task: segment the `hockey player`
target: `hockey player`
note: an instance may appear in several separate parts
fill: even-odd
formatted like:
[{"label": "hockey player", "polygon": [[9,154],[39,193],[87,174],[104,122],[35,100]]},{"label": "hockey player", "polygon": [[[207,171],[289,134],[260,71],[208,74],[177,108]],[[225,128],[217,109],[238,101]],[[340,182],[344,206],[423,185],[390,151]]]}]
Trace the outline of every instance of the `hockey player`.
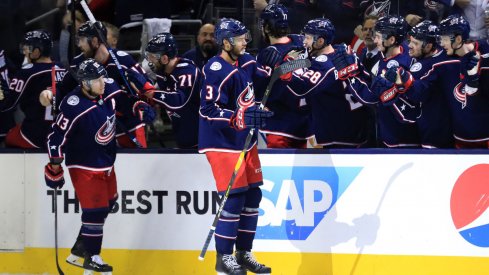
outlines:
[{"label": "hockey player", "polygon": [[[489,46],[486,40],[474,42],[467,41],[469,37],[470,27],[468,22],[463,16],[457,15],[451,15],[440,22],[440,41],[442,46],[446,51],[448,55],[453,55],[460,60],[460,80],[453,89],[447,90],[452,117],[454,138],[457,148],[489,148],[489,119],[489,72],[487,69],[489,66]],[[443,75],[445,81],[450,81]]]},{"label": "hockey player", "polygon": [[303,32],[305,36],[304,44],[307,48],[312,59],[312,66],[301,75],[294,74],[287,86],[288,90],[295,94],[303,94],[307,96],[307,101],[310,102],[312,111],[311,120],[311,127],[317,143],[325,148],[360,148],[367,140],[367,121],[368,115],[366,107],[354,99],[350,93],[345,88],[344,84],[335,77],[334,67],[331,61],[335,50],[331,44],[334,39],[335,28],[329,20],[324,18],[309,20],[304,27]]},{"label": "hockey player", "polygon": [[53,120],[53,116],[51,107],[45,107],[40,104],[38,99],[41,92],[46,89],[52,87],[52,69],[54,72],[56,81],[61,81],[65,73],[65,70],[55,65],[50,57],[52,46],[52,41],[51,36],[48,32],[41,30],[38,30],[25,33],[21,48],[22,52],[29,63],[23,66],[17,74],[13,76],[7,87],[6,82],[2,77],[2,82],[3,100],[0,96],[0,109],[4,112],[11,112],[18,104],[24,113],[25,117],[22,123],[11,129],[7,134],[5,140],[6,147],[31,148],[45,148],[46,138]]},{"label": "hockey player", "polygon": [[77,74],[78,80],[82,83],[70,93],[65,96],[59,106],[59,112],[53,125],[53,132],[49,134],[47,144],[50,161],[45,167],[45,182],[51,188],[62,188],[64,184],[64,173],[61,164],[64,159],[63,154],[66,158],[65,164],[69,171],[74,188],[82,209],[82,225],[77,243],[81,242],[84,248],[85,258],[83,265],[83,269],[99,272],[110,272],[114,269],[103,261],[100,256],[103,236],[103,228],[106,218],[118,198],[116,177],[114,167],[117,149],[115,140],[116,98],[120,96],[125,96],[119,85],[108,77],[103,66],[92,59],[87,59],[80,64]]},{"label": "hockey player", "polygon": [[[420,146],[420,142],[416,125],[415,124],[416,120],[420,115],[420,107],[417,105],[408,101],[404,98],[400,98],[396,101],[389,101],[393,104],[384,104],[388,101],[387,97],[394,94],[399,89],[406,91],[410,86],[412,77],[408,71],[411,63],[411,59],[401,46],[407,32],[407,25],[403,18],[398,16],[387,16],[379,18],[375,26],[375,36],[374,40],[378,47],[382,52],[384,57],[380,60],[377,72],[374,71],[372,85],[368,85],[368,78],[358,66],[357,59],[353,56],[349,55],[344,51],[339,51],[333,59],[338,75],[339,79],[347,79],[347,85],[353,95],[362,103],[374,105],[376,109],[379,136],[379,140],[385,147],[392,148],[416,148]],[[405,85],[401,87],[396,87],[395,84],[383,77],[391,67],[401,70]]]},{"label": "hockey player", "polygon": [[[99,22],[92,23],[86,21],[78,30],[77,36],[78,46],[82,51],[82,54],[76,56],[72,62],[71,67],[74,70],[84,60],[91,57],[104,66],[107,71],[109,77],[115,80],[119,85],[123,87],[126,96],[118,98],[118,109],[117,142],[120,147],[125,147],[130,148],[139,147],[146,148],[147,146],[144,126],[147,121],[143,121],[142,115],[138,114],[132,115],[129,111],[133,104],[134,100],[128,91],[128,87],[125,87],[126,83],[123,78],[124,72],[120,72],[115,62],[110,55],[108,48],[104,45],[99,37],[99,32],[106,37],[107,33],[107,29]],[[125,52],[113,49],[113,51],[123,70],[134,69],[144,74],[143,70],[134,60],[130,55]],[[77,85],[77,80],[71,74],[67,74],[58,88],[58,97],[62,98]],[[125,113],[129,115],[121,116],[120,113]]]},{"label": "hockey player", "polygon": [[[274,85],[267,102],[267,108],[275,114],[269,119],[265,127],[259,131],[266,134],[267,148],[306,148],[308,135],[308,121],[310,110],[304,97],[299,97],[292,95],[288,89],[282,85]],[[269,4],[262,12],[260,16],[260,27],[264,38],[270,45],[260,51],[257,57],[257,63],[273,68],[278,65],[277,61],[281,62],[284,60],[277,60],[276,56],[281,57],[292,58],[286,55],[292,51],[305,52],[303,45],[303,36],[297,35],[289,34],[288,9],[284,6],[277,4]],[[265,91],[266,81],[254,83],[257,91],[257,100],[260,100],[261,94]]]},{"label": "hockey player", "polygon": [[[215,230],[215,240],[217,253],[216,270],[219,274],[245,275],[247,269],[253,273],[266,274],[271,273],[271,268],[257,262],[251,252],[258,220],[258,211],[262,193],[259,187],[264,183],[256,143],[256,134],[249,148],[244,148],[246,138],[251,128],[259,128],[264,126],[266,119],[272,116],[271,112],[259,109],[255,102],[252,77],[260,75],[264,77],[269,76],[268,72],[259,66],[251,55],[245,52],[249,33],[245,26],[240,22],[234,19],[222,18],[216,26],[216,40],[221,50],[219,54],[209,60],[203,70],[205,78],[201,92],[199,136],[199,153],[205,153],[213,172],[218,192],[223,194],[227,187],[240,153],[244,149],[248,150],[245,158],[239,170]],[[236,245],[236,256],[232,254]]]},{"label": "hockey player", "polygon": [[406,96],[413,102],[422,102],[422,114],[416,122],[419,131],[421,142],[423,148],[453,148],[454,144],[450,114],[450,110],[448,103],[447,91],[452,91],[458,81],[460,61],[454,58],[448,57],[445,52],[438,45],[439,28],[435,24],[428,20],[426,20],[413,27],[410,32],[409,55],[417,60],[410,68],[414,81],[409,91],[399,96]]},{"label": "hockey player", "polygon": [[198,140],[199,109],[200,101],[199,97],[202,81],[202,73],[191,60],[177,57],[177,45],[173,36],[169,33],[162,33],[155,36],[149,41],[145,51],[145,57],[148,62],[151,69],[156,75],[156,88],[147,81],[145,77],[135,70],[127,70],[128,79],[134,84],[139,92],[147,99],[162,106],[166,111],[172,123],[173,131],[175,135],[178,148],[188,149],[197,148]]},{"label": "hockey player", "polygon": [[[8,131],[14,127],[15,127],[15,123],[14,119],[13,110],[6,112],[0,112],[0,145],[2,144]],[[0,77],[5,81],[0,81],[0,85],[3,85],[3,88],[0,88],[2,90],[8,90],[9,77],[7,63],[6,58],[4,54],[4,50],[0,50]],[[5,96],[2,91],[0,94],[0,100],[3,100]]]}]

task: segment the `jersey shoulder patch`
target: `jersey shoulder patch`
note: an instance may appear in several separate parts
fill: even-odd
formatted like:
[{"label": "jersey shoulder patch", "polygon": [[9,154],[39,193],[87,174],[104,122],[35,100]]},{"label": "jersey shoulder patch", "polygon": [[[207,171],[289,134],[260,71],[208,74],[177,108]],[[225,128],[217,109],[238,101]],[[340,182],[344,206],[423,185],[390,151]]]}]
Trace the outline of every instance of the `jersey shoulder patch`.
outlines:
[{"label": "jersey shoulder patch", "polygon": [[419,62],[417,62],[413,64],[410,69],[411,72],[417,72],[421,70],[422,68],[422,64]]},{"label": "jersey shoulder patch", "polygon": [[185,62],[181,63],[179,63],[175,66],[179,68],[190,66],[189,65],[189,63]]},{"label": "jersey shoulder patch", "polygon": [[387,70],[388,69],[394,66],[399,66],[399,62],[396,60],[389,60],[386,66]]},{"label": "jersey shoulder patch", "polygon": [[28,63],[24,65],[23,64],[22,69],[31,69],[32,68],[34,64],[32,63]]},{"label": "jersey shoulder patch", "polygon": [[80,98],[76,95],[72,95],[66,100],[68,101],[66,101],[68,105],[75,106],[79,104],[80,100]]},{"label": "jersey shoulder patch", "polygon": [[112,78],[104,78],[104,82],[108,84],[110,84],[114,83],[114,79]]},{"label": "jersey shoulder patch", "polygon": [[216,61],[212,63],[209,68],[211,69],[209,70],[218,71],[222,69],[222,64]]},{"label": "jersey shoulder patch", "polygon": [[325,55],[321,55],[317,57],[316,56],[315,61],[320,62],[326,62],[328,59],[329,58]]}]

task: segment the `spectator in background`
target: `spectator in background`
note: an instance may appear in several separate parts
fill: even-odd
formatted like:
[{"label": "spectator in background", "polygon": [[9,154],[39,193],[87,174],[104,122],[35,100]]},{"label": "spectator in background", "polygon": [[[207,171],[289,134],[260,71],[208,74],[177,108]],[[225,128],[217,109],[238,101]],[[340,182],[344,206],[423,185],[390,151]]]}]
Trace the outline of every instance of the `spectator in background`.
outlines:
[{"label": "spectator in background", "polygon": [[116,26],[112,24],[107,22],[103,22],[103,25],[106,27],[107,31],[107,42],[111,48],[117,48],[117,45],[119,37],[119,30]]},{"label": "spectator in background", "polygon": [[372,69],[375,65],[381,58],[381,54],[374,40],[374,28],[378,18],[372,15],[368,15],[365,19],[362,26],[362,37],[364,42],[364,46],[359,55],[360,61],[364,66],[366,71],[370,74],[372,74]]},{"label": "spectator in background", "polygon": [[485,12],[489,5],[488,1],[484,0],[456,0],[451,2],[453,9],[453,13],[458,13],[464,16],[469,23],[470,29],[469,38],[472,40],[477,40],[484,39],[488,37],[487,33],[487,29],[489,26],[489,20],[486,19]]},{"label": "spectator in background", "polygon": [[194,61],[195,65],[201,69],[207,62],[210,58],[217,54],[217,50],[218,50],[216,41],[214,35],[215,27],[213,24],[207,23],[202,26],[199,30],[197,37],[197,43],[198,45],[194,48],[184,53],[182,56],[183,57]]}]

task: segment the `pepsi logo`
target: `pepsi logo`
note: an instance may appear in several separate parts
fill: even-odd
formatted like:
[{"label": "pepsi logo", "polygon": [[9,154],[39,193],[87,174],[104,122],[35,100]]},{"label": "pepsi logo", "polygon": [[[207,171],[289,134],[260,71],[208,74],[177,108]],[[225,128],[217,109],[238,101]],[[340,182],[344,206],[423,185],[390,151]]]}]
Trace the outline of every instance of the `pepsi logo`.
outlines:
[{"label": "pepsi logo", "polygon": [[468,242],[479,247],[489,247],[489,164],[479,164],[469,168],[462,173],[457,180],[453,188],[450,201],[450,209],[453,222],[460,235]]}]

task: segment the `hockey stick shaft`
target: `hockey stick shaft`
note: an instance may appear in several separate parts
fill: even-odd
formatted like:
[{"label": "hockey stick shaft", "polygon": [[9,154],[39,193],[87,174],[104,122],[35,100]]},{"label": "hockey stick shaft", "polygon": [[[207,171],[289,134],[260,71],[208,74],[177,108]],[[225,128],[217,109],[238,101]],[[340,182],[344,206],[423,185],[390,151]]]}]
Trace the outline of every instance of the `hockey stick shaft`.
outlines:
[{"label": "hockey stick shaft", "polygon": [[61,268],[59,264],[58,255],[58,221],[57,199],[57,193],[58,189],[56,188],[54,189],[53,200],[53,206],[55,225],[54,223],[55,242],[55,255],[56,265],[59,275],[64,275],[64,273]]},{"label": "hockey stick shaft", "polygon": [[[207,251],[209,245],[211,241],[217,225],[219,219],[229,195],[235,180],[238,172],[246,156],[247,150],[251,142],[255,132],[255,128],[251,128],[246,138],[245,143],[243,149],[240,153],[233,172],[225,192],[221,200],[220,205],[214,219],[203,247],[199,256],[199,260],[203,260]],[[293,60],[285,63],[276,68],[273,73],[267,86],[259,108],[262,109],[264,108],[274,84],[278,78],[282,75],[289,73],[301,68],[306,68],[311,66],[310,60],[306,59],[301,59],[297,60]]]}]

